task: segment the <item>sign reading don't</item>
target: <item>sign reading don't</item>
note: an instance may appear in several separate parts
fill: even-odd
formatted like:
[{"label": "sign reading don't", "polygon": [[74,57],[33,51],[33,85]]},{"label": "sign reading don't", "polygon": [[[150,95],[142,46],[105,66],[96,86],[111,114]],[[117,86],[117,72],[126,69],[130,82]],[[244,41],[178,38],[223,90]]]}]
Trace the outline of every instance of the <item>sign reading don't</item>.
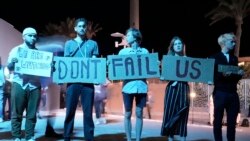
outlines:
[{"label": "sign reading don't", "polygon": [[165,55],[163,56],[162,71],[162,78],[166,80],[186,81],[194,82],[213,83],[214,67],[214,59],[203,59],[199,58],[183,57],[179,57],[173,56]]},{"label": "sign reading don't", "polygon": [[53,81],[57,83],[78,83],[76,82],[83,83],[104,83],[106,80],[106,59],[104,58],[94,58],[68,57],[54,57],[55,65],[55,70],[53,74]]},{"label": "sign reading don't", "polygon": [[149,54],[125,55],[110,55],[109,54],[108,59],[109,64],[108,69],[109,67],[108,76],[110,80],[121,80],[132,79],[151,78],[158,77],[160,76],[159,71],[158,58],[158,54],[156,53],[151,53],[153,54]]}]

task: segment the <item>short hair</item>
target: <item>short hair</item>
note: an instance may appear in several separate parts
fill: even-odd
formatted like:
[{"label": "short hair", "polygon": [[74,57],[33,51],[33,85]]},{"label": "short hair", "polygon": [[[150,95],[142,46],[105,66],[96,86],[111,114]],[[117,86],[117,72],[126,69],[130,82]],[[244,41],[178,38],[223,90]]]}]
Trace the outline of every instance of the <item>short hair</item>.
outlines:
[{"label": "short hair", "polygon": [[79,22],[83,22],[87,24],[88,21],[84,18],[79,18],[75,20],[74,26],[76,27],[77,26]]},{"label": "short hair", "polygon": [[24,29],[22,33],[23,36],[27,34],[37,34],[36,30],[32,27],[28,27]]},{"label": "short hair", "polygon": [[235,40],[236,36],[232,33],[223,33],[225,34],[221,34],[218,38],[218,43],[221,47],[222,46],[224,45],[226,40],[230,39]]},{"label": "short hair", "polygon": [[139,29],[134,28],[130,28],[126,31],[126,35],[128,32],[132,32],[133,37],[135,38],[138,43],[141,43],[142,41],[142,35]]}]

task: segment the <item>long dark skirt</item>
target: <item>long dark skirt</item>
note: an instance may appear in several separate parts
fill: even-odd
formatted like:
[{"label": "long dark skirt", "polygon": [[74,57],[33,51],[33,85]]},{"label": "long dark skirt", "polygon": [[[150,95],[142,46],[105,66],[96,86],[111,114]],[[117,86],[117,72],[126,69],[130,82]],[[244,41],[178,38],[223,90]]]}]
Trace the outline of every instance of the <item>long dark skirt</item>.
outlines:
[{"label": "long dark skirt", "polygon": [[187,126],[189,111],[190,100],[189,93],[190,93],[189,86],[187,82],[180,82],[180,81],[174,86],[171,85],[175,82],[174,81],[170,81],[167,86],[165,91],[164,106],[164,112],[162,125],[161,130],[161,135],[164,136],[170,136],[179,135],[183,137],[187,137]]}]

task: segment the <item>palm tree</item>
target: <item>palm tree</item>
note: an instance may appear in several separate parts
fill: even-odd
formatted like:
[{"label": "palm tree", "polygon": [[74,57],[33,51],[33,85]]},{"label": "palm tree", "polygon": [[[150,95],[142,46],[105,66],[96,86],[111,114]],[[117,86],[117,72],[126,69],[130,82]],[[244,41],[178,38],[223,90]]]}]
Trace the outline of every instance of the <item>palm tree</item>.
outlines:
[{"label": "palm tree", "polygon": [[212,25],[217,22],[226,18],[231,18],[235,20],[236,30],[236,41],[237,41],[235,50],[234,54],[238,57],[239,57],[240,43],[241,38],[242,30],[243,19],[250,14],[250,0],[217,0],[219,4],[218,5],[218,6],[209,12],[206,16],[207,17],[211,17],[209,18],[213,21],[209,24]]},{"label": "palm tree", "polygon": [[101,29],[102,31],[102,27],[99,27],[99,24],[94,24],[93,21],[89,21],[87,27],[87,31],[88,29],[87,33],[87,37],[91,39],[92,38],[96,36],[96,33],[100,31]]},{"label": "palm tree", "polygon": [[[74,24],[76,19],[74,18],[69,18],[69,17],[65,20],[67,21],[61,21],[60,24],[49,23],[45,28],[45,31],[42,32],[42,35],[56,35],[54,34],[64,35],[68,37],[72,38],[76,36],[74,29]],[[94,24],[93,21],[89,21],[87,27],[87,38],[91,39],[92,38],[101,30],[102,30],[102,27],[99,27],[99,24]]]}]

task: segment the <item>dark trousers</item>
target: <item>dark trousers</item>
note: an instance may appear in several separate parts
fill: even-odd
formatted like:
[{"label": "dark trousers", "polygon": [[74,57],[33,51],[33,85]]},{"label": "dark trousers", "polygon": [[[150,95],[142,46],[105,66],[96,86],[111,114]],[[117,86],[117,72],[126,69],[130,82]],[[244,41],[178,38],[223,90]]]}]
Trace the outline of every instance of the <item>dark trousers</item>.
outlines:
[{"label": "dark trousers", "polygon": [[104,102],[103,101],[105,100],[95,100],[94,103],[95,110],[96,116],[96,118],[100,118],[102,113],[103,113],[104,107]]},{"label": "dark trousers", "polygon": [[86,140],[89,141],[93,141],[94,139],[94,125],[92,115],[93,110],[94,92],[94,85],[92,84],[82,84],[78,83],[76,84],[72,84],[68,85],[66,95],[66,115],[64,123],[64,134],[65,140],[69,140],[71,135],[73,131],[74,123],[74,119],[77,106],[79,100],[79,96],[81,97],[81,101],[84,118],[84,125],[83,123],[84,131],[84,135]]},{"label": "dark trousers", "polygon": [[[10,102],[11,95],[6,93],[4,93],[3,102],[3,117],[9,119],[7,120],[11,119],[11,100]],[[8,100],[8,117],[6,117],[6,113],[5,109],[7,102]]]},{"label": "dark trousers", "polygon": [[226,110],[227,120],[227,140],[230,141],[235,141],[235,133],[237,116],[239,112],[240,105],[239,104],[239,98],[237,93],[231,93],[219,91],[214,91],[213,95],[214,105],[214,120],[213,129],[215,141],[223,141],[222,136],[222,122],[223,118],[224,110]]},{"label": "dark trousers", "polygon": [[39,88],[32,90],[25,90],[18,84],[14,82],[12,85],[11,96],[11,101],[12,107],[11,105],[12,111],[11,120],[12,132],[12,136],[15,138],[21,138],[21,127],[23,114],[24,110],[26,110],[26,114],[25,131],[25,135],[26,141],[34,136],[34,132],[36,121],[36,116],[37,108],[39,104],[40,96],[40,88]]}]

